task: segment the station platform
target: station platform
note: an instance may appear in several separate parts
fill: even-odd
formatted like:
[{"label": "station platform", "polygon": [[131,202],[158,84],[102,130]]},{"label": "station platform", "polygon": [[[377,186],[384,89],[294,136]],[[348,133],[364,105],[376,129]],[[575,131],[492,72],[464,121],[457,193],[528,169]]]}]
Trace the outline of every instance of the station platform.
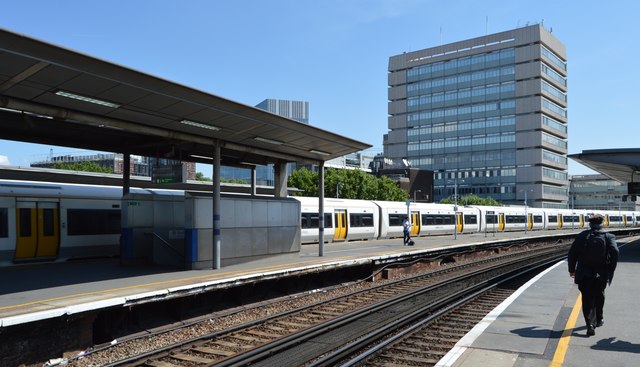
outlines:
[{"label": "station platform", "polygon": [[499,306],[472,330],[439,362],[438,367],[450,366],[455,367],[524,367],[559,366],[575,367],[605,366],[639,366],[640,342],[640,320],[637,316],[640,269],[640,239],[620,247],[620,258],[612,284],[605,289],[604,325],[596,329],[596,336],[587,336],[585,322],[582,314],[579,288],[568,275],[567,261],[560,262],[540,274],[525,285]]},{"label": "station platform", "polygon": [[[30,264],[0,268],[0,277],[5,280],[0,287],[0,328],[110,307],[125,307],[132,304],[163,300],[205,290],[229,287],[301,273],[335,269],[379,261],[396,259],[409,254],[427,253],[446,248],[484,245],[498,242],[549,236],[559,231],[536,231],[532,232],[488,233],[440,236],[414,238],[416,246],[404,247],[401,239],[325,244],[323,256],[319,256],[318,245],[303,245],[300,253],[270,257],[212,270],[177,271],[155,266],[120,266],[118,259],[109,259],[41,264]],[[607,291],[604,326],[596,329],[596,335],[588,338],[578,301],[579,291],[568,274],[566,262],[561,262],[541,274],[522,288],[478,325],[440,362],[439,366],[473,367],[482,366],[508,367],[561,366],[634,366],[640,349],[640,320],[635,315],[634,299],[639,290],[635,281],[640,275],[640,240],[636,237],[622,242],[631,242],[621,248],[621,257],[613,284]],[[561,231],[570,242],[578,231]]]},{"label": "station platform", "polygon": [[542,231],[457,234],[457,239],[450,235],[415,237],[415,246],[405,247],[401,238],[370,241],[360,241],[324,244],[323,256],[319,256],[319,245],[303,245],[299,253],[273,256],[224,267],[220,269],[179,271],[157,266],[120,266],[118,259],[102,259],[41,264],[26,264],[0,268],[0,279],[10,280],[0,284],[0,327],[10,326],[110,307],[125,307],[143,302],[160,301],[208,290],[217,289],[297,274],[352,267],[357,265],[396,259],[411,254],[430,252],[449,247],[479,246],[496,242],[563,234],[570,240],[577,231]]}]

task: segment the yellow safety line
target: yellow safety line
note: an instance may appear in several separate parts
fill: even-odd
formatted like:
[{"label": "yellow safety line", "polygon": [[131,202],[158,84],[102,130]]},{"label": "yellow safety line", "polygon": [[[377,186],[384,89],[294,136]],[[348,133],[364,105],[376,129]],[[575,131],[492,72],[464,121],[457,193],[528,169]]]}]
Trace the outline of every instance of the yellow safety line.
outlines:
[{"label": "yellow safety line", "polygon": [[[222,273],[202,275],[198,276],[175,279],[141,284],[90,292],[76,294],[40,300],[19,304],[7,306],[0,306],[0,310],[6,310],[55,301],[80,297],[112,293],[110,292],[167,284],[199,279],[205,279],[211,281],[224,279],[224,275],[233,274],[233,272],[222,272]],[[235,273],[236,276],[245,276],[253,274],[257,272],[263,272],[275,270],[286,270],[289,264],[279,264],[260,268],[259,271],[249,270]],[[325,261],[328,263],[338,261],[346,261],[356,259],[362,257],[359,255],[351,255],[353,256],[339,257]],[[322,263],[318,263],[317,259],[301,260],[295,263],[296,267],[312,264],[325,265]],[[385,254],[383,251],[380,255]]]},{"label": "yellow safety line", "polygon": [[575,303],[573,309],[567,322],[563,333],[560,339],[553,358],[551,362],[550,367],[559,367],[563,364],[565,357],[569,344],[573,330],[575,326],[580,313],[581,307],[581,294],[579,294]]},{"label": "yellow safety line", "polygon": [[[40,300],[26,303],[7,306],[1,306],[0,310],[4,310],[53,301],[100,294],[105,294],[116,291],[139,288],[142,288],[150,286],[175,283],[192,280],[209,278],[210,281],[218,280],[228,274],[233,274],[233,272],[222,272],[224,273],[211,274],[161,281],[141,284],[123,287],[102,290],[84,293],[75,294],[64,296]],[[244,271],[246,272],[236,273],[236,276],[243,276],[252,274],[252,271]],[[262,268],[261,271],[264,271],[278,268],[278,266],[271,266]]]},{"label": "yellow safety line", "polygon": [[[7,306],[0,306],[0,310],[6,310],[38,304],[61,300],[94,295],[107,294],[116,291],[147,287],[180,282],[192,280],[203,279],[211,281],[222,280],[225,275],[234,274],[233,272],[222,272],[222,273],[202,275],[198,276],[175,279],[141,284],[123,287],[108,289],[97,291],[82,293],[34,301],[25,303]],[[259,269],[260,273],[279,269],[285,271],[287,264],[278,264],[280,265],[267,266]],[[249,270],[235,273],[236,276],[245,276],[255,274],[256,271]],[[307,260],[296,263],[301,266],[307,263],[317,263],[317,260]],[[348,259],[343,258],[339,258],[335,261],[343,261]]]}]

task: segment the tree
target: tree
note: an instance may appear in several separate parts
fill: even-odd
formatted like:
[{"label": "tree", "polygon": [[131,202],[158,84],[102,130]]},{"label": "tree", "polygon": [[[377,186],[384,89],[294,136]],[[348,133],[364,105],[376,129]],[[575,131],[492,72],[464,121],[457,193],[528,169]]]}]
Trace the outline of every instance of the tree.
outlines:
[{"label": "tree", "polygon": [[107,167],[102,166],[95,162],[91,161],[81,161],[83,162],[65,163],[55,163],[53,168],[58,169],[77,171],[90,172],[109,173],[113,173],[113,168]]},{"label": "tree", "polygon": [[[462,196],[458,201],[458,205],[469,205],[490,206],[502,206],[502,204],[491,197],[483,198],[476,195],[470,194],[471,195]],[[440,203],[447,204],[454,204],[455,202],[452,197],[446,197],[448,198],[441,199]]]},{"label": "tree", "polygon": [[197,172],[195,178],[196,181],[205,181],[209,182],[213,180],[212,179],[208,177],[205,177],[203,173],[201,172]]},{"label": "tree", "polygon": [[[354,199],[373,200],[403,201],[407,199],[407,193],[400,189],[394,181],[386,177],[379,179],[372,175],[360,170],[353,170],[328,168],[325,172],[325,197],[334,197]],[[302,191],[296,195],[303,196],[318,196],[318,187],[319,175],[304,168],[295,171],[289,176],[288,183],[288,187],[296,187]]]}]

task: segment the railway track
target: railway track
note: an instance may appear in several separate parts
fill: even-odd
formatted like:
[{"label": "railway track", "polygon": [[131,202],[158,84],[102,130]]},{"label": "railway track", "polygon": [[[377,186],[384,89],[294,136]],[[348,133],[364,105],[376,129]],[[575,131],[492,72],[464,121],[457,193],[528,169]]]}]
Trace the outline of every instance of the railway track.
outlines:
[{"label": "railway track", "polygon": [[[392,282],[331,300],[258,320],[249,324],[234,327],[202,337],[189,340],[151,352],[110,362],[114,366],[156,366],[160,367],[214,365],[220,366],[253,365],[302,365],[372,332],[379,324],[391,322],[400,324],[416,318],[418,314],[435,312],[431,310],[421,310],[426,303],[441,308],[446,297],[461,298],[471,284],[484,284],[492,278],[501,277],[506,268],[517,269],[550,256],[564,256],[567,247],[560,246],[546,249],[539,248],[496,256],[471,264],[455,266],[414,277]],[[77,359],[71,365],[92,365],[88,360]],[[499,262],[501,269],[495,269]]]}]

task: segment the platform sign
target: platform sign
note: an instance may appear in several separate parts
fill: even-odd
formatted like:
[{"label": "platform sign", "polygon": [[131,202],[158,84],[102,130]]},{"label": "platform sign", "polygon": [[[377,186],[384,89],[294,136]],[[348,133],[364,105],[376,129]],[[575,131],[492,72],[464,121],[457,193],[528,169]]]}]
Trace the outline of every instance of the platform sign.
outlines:
[{"label": "platform sign", "polygon": [[627,194],[632,195],[640,195],[640,182],[629,182],[628,185],[628,190]]},{"label": "platform sign", "polygon": [[152,182],[155,183],[162,184],[179,183],[183,182],[183,164],[176,164],[178,165],[173,165],[151,166],[151,173]]}]

